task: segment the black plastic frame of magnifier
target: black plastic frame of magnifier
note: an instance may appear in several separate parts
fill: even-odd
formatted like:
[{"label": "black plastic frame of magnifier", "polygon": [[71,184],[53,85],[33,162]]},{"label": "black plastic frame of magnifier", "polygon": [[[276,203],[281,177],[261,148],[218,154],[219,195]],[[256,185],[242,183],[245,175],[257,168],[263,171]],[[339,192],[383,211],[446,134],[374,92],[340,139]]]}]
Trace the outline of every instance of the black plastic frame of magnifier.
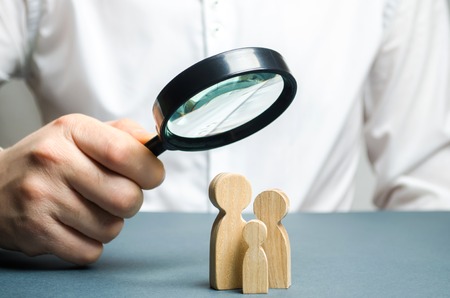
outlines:
[{"label": "black plastic frame of magnifier", "polygon": [[[294,99],[297,88],[296,82],[283,58],[278,52],[265,48],[252,47],[237,49],[215,55],[198,62],[181,73],[166,85],[157,97],[153,107],[153,112],[158,135],[144,145],[157,156],[166,150],[198,151],[212,149],[238,141],[258,131],[272,122],[285,111]],[[260,115],[246,123],[229,131],[206,137],[192,138],[182,137],[171,133],[167,128],[167,123],[176,110],[192,97],[209,87],[233,77],[257,72],[278,74],[283,78],[284,84],[283,90],[276,101]]]}]

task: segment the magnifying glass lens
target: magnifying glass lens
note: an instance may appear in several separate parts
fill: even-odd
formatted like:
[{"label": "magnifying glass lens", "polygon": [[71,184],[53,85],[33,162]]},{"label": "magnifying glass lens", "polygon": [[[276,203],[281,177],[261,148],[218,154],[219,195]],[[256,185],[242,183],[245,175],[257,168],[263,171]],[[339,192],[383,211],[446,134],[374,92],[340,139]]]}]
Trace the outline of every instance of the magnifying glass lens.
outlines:
[{"label": "magnifying glass lens", "polygon": [[230,78],[205,89],[188,100],[176,110],[167,123],[166,129],[172,134],[187,138],[193,138],[206,137],[215,135],[232,130],[246,123],[260,115],[271,106],[278,99],[284,88],[284,81],[281,75],[273,73],[255,72],[257,73],[248,73]]},{"label": "magnifying glass lens", "polygon": [[172,79],[159,93],[153,107],[153,114],[156,121],[156,129],[159,134],[144,144],[156,156],[167,150],[197,151],[217,148],[240,140],[249,136],[267,126],[285,111],[293,100],[296,92],[297,86],[295,79],[290,72],[282,56],[277,52],[266,48],[248,47],[223,52],[207,58],[191,66]]}]

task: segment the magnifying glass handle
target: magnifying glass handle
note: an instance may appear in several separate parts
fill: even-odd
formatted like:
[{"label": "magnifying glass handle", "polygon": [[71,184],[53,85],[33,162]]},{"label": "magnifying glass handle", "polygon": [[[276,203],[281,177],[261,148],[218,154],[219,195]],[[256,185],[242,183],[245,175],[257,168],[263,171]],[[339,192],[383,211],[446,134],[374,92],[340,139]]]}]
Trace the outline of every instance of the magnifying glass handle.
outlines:
[{"label": "magnifying glass handle", "polygon": [[155,156],[158,156],[166,150],[163,146],[161,141],[158,135],[157,135],[144,144]]}]

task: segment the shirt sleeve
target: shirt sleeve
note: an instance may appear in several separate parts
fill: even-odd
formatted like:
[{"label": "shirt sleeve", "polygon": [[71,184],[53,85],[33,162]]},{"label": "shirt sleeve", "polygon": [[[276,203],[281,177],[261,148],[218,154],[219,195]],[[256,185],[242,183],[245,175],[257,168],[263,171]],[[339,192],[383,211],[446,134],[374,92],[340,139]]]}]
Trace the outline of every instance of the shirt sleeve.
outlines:
[{"label": "shirt sleeve", "polygon": [[410,210],[437,210],[450,209],[450,56],[450,38],[449,9],[447,0],[399,0],[394,14],[387,26],[383,42],[369,76],[365,101],[365,138],[368,149],[368,156],[378,180],[375,192],[374,202],[379,208]]},{"label": "shirt sleeve", "polygon": [[0,85],[4,82],[14,76],[20,76],[24,68],[25,68],[28,44],[27,29],[27,8],[26,1],[16,0],[0,0]]}]

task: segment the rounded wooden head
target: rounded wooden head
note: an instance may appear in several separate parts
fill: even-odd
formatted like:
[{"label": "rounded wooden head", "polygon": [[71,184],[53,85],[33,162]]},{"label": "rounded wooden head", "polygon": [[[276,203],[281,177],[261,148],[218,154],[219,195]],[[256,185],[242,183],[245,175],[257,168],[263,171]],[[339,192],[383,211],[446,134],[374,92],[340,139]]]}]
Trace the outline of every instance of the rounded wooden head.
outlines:
[{"label": "rounded wooden head", "polygon": [[289,200],[287,196],[284,192],[274,189],[276,190],[271,190],[265,191],[259,194],[255,199],[253,207],[256,217],[261,220],[267,223],[270,222],[279,222],[287,213],[289,209]]},{"label": "rounded wooden head", "polygon": [[252,195],[251,186],[248,180],[242,175],[231,173],[220,173],[211,181],[209,189],[209,196],[212,204],[220,210],[228,212],[238,211],[240,212],[246,208],[250,204]]},{"label": "rounded wooden head", "polygon": [[260,246],[266,240],[267,236],[267,230],[266,226],[262,221],[254,219],[255,220],[250,220],[245,226],[243,230],[243,237],[246,242],[249,246],[257,245]]}]

